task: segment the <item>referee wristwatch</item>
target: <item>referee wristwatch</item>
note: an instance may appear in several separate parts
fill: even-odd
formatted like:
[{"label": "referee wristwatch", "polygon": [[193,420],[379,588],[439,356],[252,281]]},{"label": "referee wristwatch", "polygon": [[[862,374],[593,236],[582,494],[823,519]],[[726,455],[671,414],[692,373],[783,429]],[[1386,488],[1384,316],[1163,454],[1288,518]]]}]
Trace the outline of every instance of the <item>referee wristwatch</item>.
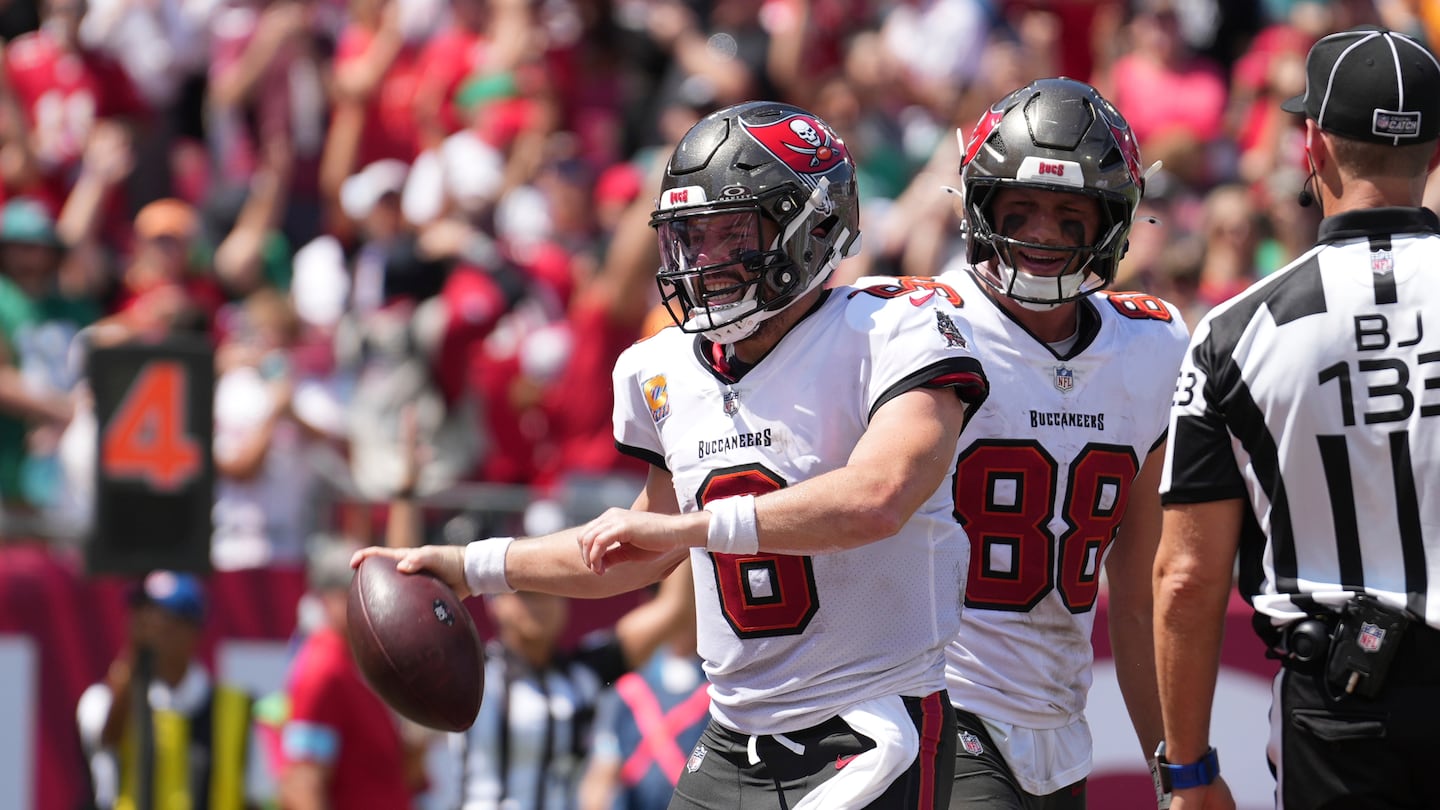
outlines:
[{"label": "referee wristwatch", "polygon": [[1166,745],[1162,740],[1155,753],[1161,779],[1166,792],[1209,785],[1213,783],[1220,773],[1217,751],[1212,745],[1199,761],[1186,764],[1170,763],[1165,756]]}]

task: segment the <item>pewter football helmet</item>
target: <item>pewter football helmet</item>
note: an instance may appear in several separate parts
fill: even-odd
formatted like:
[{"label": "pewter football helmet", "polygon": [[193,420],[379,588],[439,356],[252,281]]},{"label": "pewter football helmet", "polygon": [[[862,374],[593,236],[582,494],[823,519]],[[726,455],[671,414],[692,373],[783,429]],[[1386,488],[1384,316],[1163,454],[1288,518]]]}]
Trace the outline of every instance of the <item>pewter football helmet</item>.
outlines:
[{"label": "pewter football helmet", "polygon": [[[1066,78],[1038,80],[1000,100],[982,115],[969,140],[961,166],[965,219],[969,240],[968,258],[978,277],[999,293],[1031,305],[1051,306],[1087,295],[1111,284],[1128,243],[1128,235],[1145,185],[1134,135],[1117,109],[1088,84]],[[1002,236],[991,213],[995,193],[1006,186],[1084,194],[1100,201],[1101,223],[1095,243],[1066,249],[1074,255],[1058,277],[1038,276],[1016,269],[1013,249],[1055,249]]]},{"label": "pewter football helmet", "polygon": [[658,281],[662,297],[674,321],[686,332],[701,333],[717,343],[730,344],[752,335],[761,324],[825,282],[840,259],[858,252],[860,241],[857,171],[844,143],[824,121],[800,108],[775,102],[749,102],[719,110],[698,122],[680,141],[667,166],[651,224],[657,231],[661,258]]}]

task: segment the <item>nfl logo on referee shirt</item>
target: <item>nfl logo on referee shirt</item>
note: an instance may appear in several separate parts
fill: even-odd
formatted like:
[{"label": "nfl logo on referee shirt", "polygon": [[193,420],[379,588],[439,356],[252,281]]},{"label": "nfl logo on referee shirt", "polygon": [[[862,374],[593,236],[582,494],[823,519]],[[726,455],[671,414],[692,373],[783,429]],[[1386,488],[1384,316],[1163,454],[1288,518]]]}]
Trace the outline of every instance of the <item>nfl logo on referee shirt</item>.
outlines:
[{"label": "nfl logo on referee shirt", "polygon": [[739,392],[728,389],[722,395],[724,413],[728,416],[734,416],[738,412]]},{"label": "nfl logo on referee shirt", "polygon": [[1072,390],[1074,385],[1074,371],[1064,366],[1056,366],[1054,369],[1054,384],[1056,388],[1062,392],[1068,392]]},{"label": "nfl logo on referee shirt", "polygon": [[1378,652],[1382,647],[1386,631],[1374,624],[1366,622],[1361,624],[1358,640],[1359,646],[1368,653]]},{"label": "nfl logo on referee shirt", "polygon": [[1371,252],[1370,256],[1372,269],[1372,273],[1377,276],[1386,275],[1393,273],[1394,267],[1393,253],[1389,250],[1380,250]]},{"label": "nfl logo on referee shirt", "polygon": [[972,755],[978,756],[984,752],[983,744],[977,736],[968,730],[962,730],[959,735],[959,741],[966,752]]}]

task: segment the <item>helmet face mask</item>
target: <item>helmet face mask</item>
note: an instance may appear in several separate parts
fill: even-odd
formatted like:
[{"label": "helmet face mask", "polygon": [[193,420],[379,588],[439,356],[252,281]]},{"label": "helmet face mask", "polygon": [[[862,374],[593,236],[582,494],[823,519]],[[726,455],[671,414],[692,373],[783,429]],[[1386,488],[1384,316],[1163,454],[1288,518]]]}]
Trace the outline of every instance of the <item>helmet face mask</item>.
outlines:
[{"label": "helmet face mask", "polygon": [[767,294],[761,290],[766,280],[766,266],[773,267],[787,261],[784,253],[775,248],[773,234],[778,229],[773,224],[766,226],[758,208],[699,214],[663,221],[656,225],[659,242],[665,252],[661,257],[661,271],[658,278],[663,300],[673,319],[687,331],[706,331],[741,320],[758,312],[762,301],[774,299],[774,291]]},{"label": "helmet face mask", "polygon": [[657,231],[661,260],[657,282],[668,311],[683,331],[703,334],[716,343],[732,343],[752,336],[761,324],[824,283],[840,259],[859,251],[858,195],[854,165],[843,143],[823,121],[791,105],[754,101],[718,111],[697,123],[678,145],[667,166],[651,224]]},{"label": "helmet face mask", "polygon": [[[978,277],[996,291],[1032,309],[1048,309],[1103,289],[1113,282],[1143,189],[1138,149],[1128,125],[1113,106],[1087,84],[1064,78],[1039,80],[1007,96],[987,111],[975,128],[961,166],[965,220],[968,231],[969,261]],[[995,199],[1004,188],[1085,195],[1098,203],[1099,225],[1088,244],[1069,244],[1061,249],[1072,255],[1058,273],[1037,274],[1026,271],[1020,255],[1043,251],[1052,256],[1058,247],[1015,239],[995,214]]]}]

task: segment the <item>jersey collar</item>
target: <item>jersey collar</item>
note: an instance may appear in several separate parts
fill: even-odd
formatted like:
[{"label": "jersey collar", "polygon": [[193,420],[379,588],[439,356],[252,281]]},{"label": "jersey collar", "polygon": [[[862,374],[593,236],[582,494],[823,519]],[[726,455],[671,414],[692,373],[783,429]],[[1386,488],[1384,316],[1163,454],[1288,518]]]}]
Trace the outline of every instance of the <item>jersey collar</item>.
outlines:
[{"label": "jersey collar", "polygon": [[[718,381],[727,385],[736,383],[747,373],[761,363],[776,348],[773,347],[753,363],[747,363],[734,356],[732,347],[717,344],[697,334],[693,344],[693,351],[701,366],[708,370]],[[794,330],[797,326],[816,312],[830,299],[832,289],[825,289],[815,302],[775,345],[780,345]]]},{"label": "jersey collar", "polygon": [[1319,224],[1317,244],[1327,244],[1359,238],[1400,233],[1440,233],[1440,220],[1434,212],[1426,208],[1396,207],[1381,207],[1349,211],[1327,217]]},{"label": "jersey collar", "polygon": [[994,308],[1042,346],[1059,360],[1068,360],[1078,355],[1091,345],[1099,334],[1102,320],[1093,303],[1093,293],[1076,299],[1078,313],[1077,338],[1068,352],[1062,356],[1056,353],[1051,345],[1034,334],[1025,324],[1000,302],[999,295],[981,280],[976,279],[975,287],[990,299]]}]

